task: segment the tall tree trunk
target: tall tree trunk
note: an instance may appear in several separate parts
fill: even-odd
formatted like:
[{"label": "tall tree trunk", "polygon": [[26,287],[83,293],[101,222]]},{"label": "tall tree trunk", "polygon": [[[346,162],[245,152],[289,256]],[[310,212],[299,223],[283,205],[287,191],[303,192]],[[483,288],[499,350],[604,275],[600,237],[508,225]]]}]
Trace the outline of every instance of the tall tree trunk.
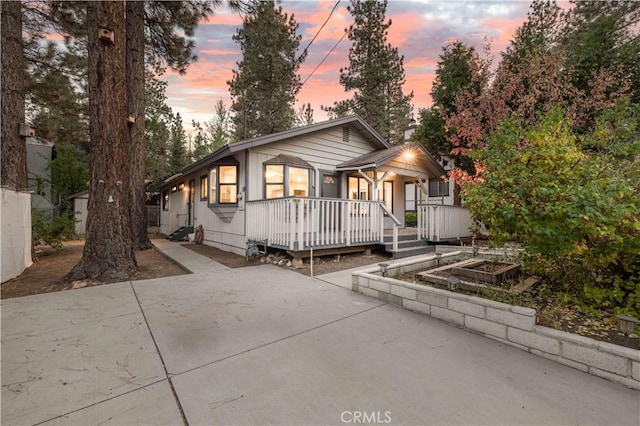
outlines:
[{"label": "tall tree trunk", "polygon": [[126,4],[126,52],[128,113],[135,118],[135,123],[130,123],[128,128],[131,178],[130,192],[131,196],[131,233],[134,249],[147,249],[152,247],[147,231],[147,221],[145,197],[145,130],[144,126],[145,114],[145,83],[144,50],[145,37],[144,30],[144,2],[128,0]]},{"label": "tall tree trunk", "polygon": [[26,146],[25,141],[20,135],[20,124],[25,121],[25,89],[22,32],[21,1],[1,1],[1,8],[1,117],[1,177],[0,182],[1,186],[18,190],[27,190]]},{"label": "tall tree trunk", "polygon": [[[136,264],[130,229],[130,166],[128,145],[125,52],[125,3],[118,1],[88,2],[88,40],[90,116],[90,188],[85,246],[82,259],[67,275],[66,280],[94,279],[106,282],[124,281],[130,279],[136,271]],[[103,38],[98,33],[104,29],[112,30],[113,42]]]}]

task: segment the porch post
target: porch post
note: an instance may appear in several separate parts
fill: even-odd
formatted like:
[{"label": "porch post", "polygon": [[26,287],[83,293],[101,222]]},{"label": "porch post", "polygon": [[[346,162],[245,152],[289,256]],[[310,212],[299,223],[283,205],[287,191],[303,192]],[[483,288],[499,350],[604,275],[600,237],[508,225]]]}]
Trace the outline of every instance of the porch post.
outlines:
[{"label": "porch post", "polygon": [[295,234],[295,217],[296,219],[295,212],[295,204],[293,203],[293,199],[288,199],[288,205],[289,215],[288,213],[289,221],[289,233],[288,237],[289,247],[290,250],[294,250]]},{"label": "porch post", "polygon": [[422,207],[416,200],[417,220],[417,230],[418,240],[422,239],[423,235],[423,223],[422,225],[423,215]]},{"label": "porch post", "polygon": [[351,201],[347,201],[346,206],[344,203],[345,209],[344,214],[345,232],[346,246],[350,246],[351,244],[351,216],[350,218],[351,206],[352,202]]},{"label": "porch post", "polygon": [[298,230],[298,250],[304,250],[304,210],[305,208],[304,201],[300,199],[296,199],[295,202],[297,210]]}]

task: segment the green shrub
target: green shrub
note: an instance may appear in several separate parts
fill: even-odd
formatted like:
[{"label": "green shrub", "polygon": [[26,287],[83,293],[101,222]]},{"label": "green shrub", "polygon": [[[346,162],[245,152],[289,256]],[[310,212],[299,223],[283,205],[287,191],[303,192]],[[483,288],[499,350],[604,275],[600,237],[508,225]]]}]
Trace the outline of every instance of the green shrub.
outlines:
[{"label": "green shrub", "polygon": [[33,248],[45,245],[49,245],[53,248],[58,249],[62,247],[63,241],[77,238],[75,231],[75,219],[67,212],[63,212],[59,214],[55,214],[52,220],[48,218],[46,213],[36,209],[32,209],[32,244]]},{"label": "green shrub", "polygon": [[490,230],[492,238],[500,242],[518,241],[526,248],[525,267],[532,273],[542,276],[559,292],[570,294],[585,309],[600,309],[638,316],[640,311],[640,185],[640,128],[638,124],[639,108],[622,103],[603,114],[589,135],[576,135],[570,130],[569,121],[558,108],[542,116],[538,125],[524,129],[512,121],[506,121],[491,136],[485,149],[475,151],[471,156],[485,165],[481,183],[462,187],[465,204]]},{"label": "green shrub", "polygon": [[417,226],[417,213],[415,212],[406,212],[405,215],[405,226],[408,227],[413,227]]}]

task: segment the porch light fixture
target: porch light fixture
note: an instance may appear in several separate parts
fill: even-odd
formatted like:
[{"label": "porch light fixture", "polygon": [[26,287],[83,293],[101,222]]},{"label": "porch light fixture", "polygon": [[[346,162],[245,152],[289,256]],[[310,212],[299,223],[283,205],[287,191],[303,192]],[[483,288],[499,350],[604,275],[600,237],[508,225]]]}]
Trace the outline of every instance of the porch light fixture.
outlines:
[{"label": "porch light fixture", "polygon": [[623,334],[624,332],[623,343],[624,346],[629,347],[629,334],[632,334],[634,331],[636,326],[640,321],[636,318],[624,315],[617,315],[618,321],[618,328]]},{"label": "porch light fixture", "polygon": [[408,149],[404,151],[403,156],[404,160],[407,161],[412,161],[415,157],[415,153],[412,149]]},{"label": "porch light fixture", "polygon": [[181,183],[179,184],[177,189],[180,190],[184,189],[185,187],[184,183]]}]

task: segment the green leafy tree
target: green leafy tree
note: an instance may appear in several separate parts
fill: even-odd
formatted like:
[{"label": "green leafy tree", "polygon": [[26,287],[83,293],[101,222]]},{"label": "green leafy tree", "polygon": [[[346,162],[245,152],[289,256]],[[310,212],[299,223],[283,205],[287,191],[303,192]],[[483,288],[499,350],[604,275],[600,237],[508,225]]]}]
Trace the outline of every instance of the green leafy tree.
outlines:
[{"label": "green leafy tree", "polygon": [[54,196],[57,200],[57,203],[66,203],[69,196],[83,191],[88,189],[89,173],[87,154],[80,148],[73,144],[61,144],[56,147],[56,154],[54,159],[50,161],[49,165],[51,172],[51,185]]},{"label": "green leafy tree", "polygon": [[242,26],[232,38],[241,47],[243,58],[233,71],[233,78],[228,83],[232,99],[231,111],[233,115],[234,136],[236,140],[244,139],[290,129],[295,123],[296,116],[294,108],[296,97],[301,85],[297,72],[306,55],[295,57],[302,37],[297,34],[298,26],[293,16],[282,12],[282,7],[276,7],[273,1],[254,1],[246,15]]},{"label": "green leafy tree", "polygon": [[387,1],[363,0],[353,0],[348,9],[355,22],[348,28],[348,36],[352,43],[349,53],[349,67],[340,70],[340,82],[347,92],[353,91],[352,99],[337,102],[331,107],[323,107],[332,116],[342,116],[350,113],[360,115],[380,134],[394,144],[403,140],[404,130],[409,124],[411,120],[413,93],[406,95],[402,92],[405,79],[403,64],[403,56],[387,40],[388,30],[392,24],[391,20],[385,21]]},{"label": "green leafy tree", "polygon": [[584,303],[617,309],[636,314],[640,313],[640,219],[640,189],[637,184],[640,180],[640,109],[626,101],[600,115],[593,132],[582,136],[572,132],[569,119],[557,108],[546,113],[537,124],[523,128],[517,120],[508,120],[499,126],[484,149],[473,151],[472,157],[483,162],[484,167],[481,180],[472,185],[463,185],[463,197],[466,205],[487,227],[496,241],[519,241],[527,250],[529,268],[535,273],[544,275],[560,290],[568,291]]}]

